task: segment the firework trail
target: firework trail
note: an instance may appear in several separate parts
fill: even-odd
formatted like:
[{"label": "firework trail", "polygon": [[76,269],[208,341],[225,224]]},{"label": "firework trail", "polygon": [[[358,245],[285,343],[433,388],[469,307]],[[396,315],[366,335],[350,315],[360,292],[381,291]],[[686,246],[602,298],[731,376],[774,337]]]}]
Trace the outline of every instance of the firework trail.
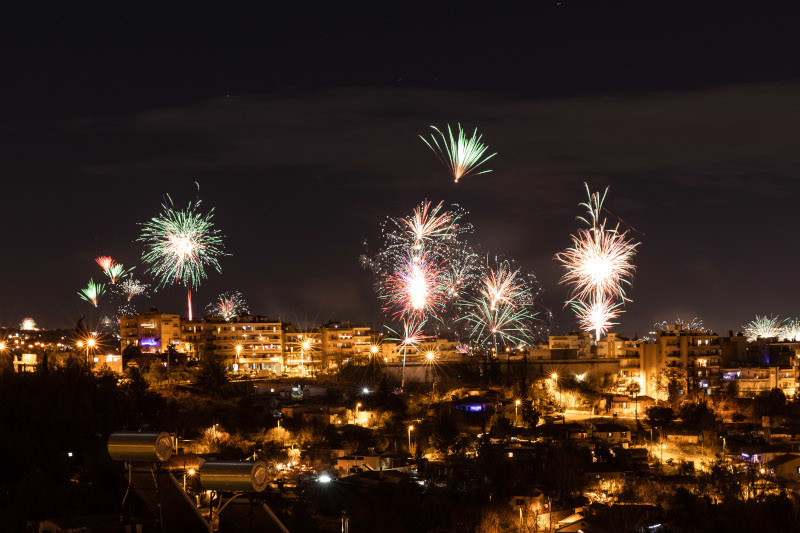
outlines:
[{"label": "firework trail", "polygon": [[142,258],[148,266],[146,272],[152,275],[157,281],[156,288],[163,288],[175,282],[188,288],[189,319],[192,320],[191,297],[191,288],[197,289],[206,276],[206,268],[211,268],[221,273],[219,258],[224,255],[222,237],[219,230],[215,229],[213,221],[214,209],[204,213],[200,210],[202,201],[190,202],[185,209],[176,209],[170,197],[167,196],[159,215],[142,224],[142,233],[138,240],[147,246]]},{"label": "firework trail", "polygon": [[241,292],[236,291],[234,292],[228,292],[220,294],[216,302],[209,304],[206,309],[209,316],[221,316],[227,321],[236,316],[248,314],[249,310],[246,301]]},{"label": "firework trail", "polygon": [[782,337],[791,341],[796,342],[800,341],[800,319],[794,318],[790,318],[785,320],[781,333]]},{"label": "firework trail", "polygon": [[[559,283],[571,285],[572,289],[571,299],[565,303],[571,306],[583,327],[594,324],[595,337],[598,341],[602,332],[607,332],[611,324],[610,320],[619,315],[621,304],[628,300],[625,291],[625,286],[630,285],[635,269],[632,261],[639,243],[628,237],[628,231],[619,232],[619,224],[613,228],[607,227],[607,220],[601,216],[608,188],[602,194],[598,192],[592,193],[585,183],[589,201],[580,205],[588,210],[588,217],[577,217],[590,228],[582,228],[575,234],[571,236],[573,242],[571,247],[555,256],[561,262],[566,271]],[[614,301],[618,299],[622,302],[618,306]]]},{"label": "firework trail", "polygon": [[95,283],[91,278],[86,288],[82,289],[78,291],[79,296],[84,300],[91,303],[94,307],[98,307],[98,300],[105,292],[105,284],[101,283]]},{"label": "firework trail", "polygon": [[406,359],[407,350],[411,348],[418,350],[420,344],[426,337],[423,331],[425,321],[412,316],[403,321],[403,326],[402,331],[397,332],[392,329],[387,327],[388,330],[396,335],[394,339],[399,341],[398,348],[403,350],[403,359],[401,383],[401,387],[404,387]]},{"label": "firework trail", "polygon": [[127,278],[114,287],[114,291],[119,295],[125,297],[128,302],[135,296],[141,296],[148,297],[149,284],[142,283],[132,278]]},{"label": "firework trail", "polygon": [[[494,153],[483,157],[489,147],[481,142],[482,135],[478,135],[477,127],[471,137],[467,136],[459,123],[457,127],[458,132],[455,136],[449,124],[447,127],[447,135],[441,130],[435,126],[429,126],[435,131],[430,136],[430,141],[421,135],[419,137],[437,156],[450,171],[454,178],[456,183],[462,178],[472,173],[481,165],[498,154]],[[488,169],[473,173],[478,176],[492,171]]]},{"label": "firework trail", "polygon": [[782,334],[783,321],[777,316],[762,316],[756,315],[755,319],[743,327],[745,334],[749,340],[753,341],[763,337],[764,339],[778,337]]}]

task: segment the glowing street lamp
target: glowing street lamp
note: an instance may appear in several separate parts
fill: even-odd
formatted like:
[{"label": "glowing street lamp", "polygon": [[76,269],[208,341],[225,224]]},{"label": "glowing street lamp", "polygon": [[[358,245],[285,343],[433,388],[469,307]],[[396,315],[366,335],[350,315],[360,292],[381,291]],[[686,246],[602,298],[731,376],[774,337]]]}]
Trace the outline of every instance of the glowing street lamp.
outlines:
[{"label": "glowing street lamp", "polygon": [[563,401],[562,397],[561,399],[560,386],[559,377],[558,373],[554,372],[550,376],[556,386],[559,398],[559,401]]},{"label": "glowing street lamp", "polygon": [[409,426],[408,427],[408,444],[409,452],[411,449],[411,433],[414,429],[414,427],[415,426],[411,425]]},{"label": "glowing street lamp", "polygon": [[515,402],[515,425],[519,426],[518,421],[518,409],[521,403],[521,400],[519,399],[518,398]]},{"label": "glowing street lamp", "polygon": [[435,359],[435,354],[432,352],[428,352],[426,355],[427,360],[429,361],[433,361],[434,357]]},{"label": "glowing street lamp", "polygon": [[301,376],[305,375],[304,374],[304,364],[305,352],[310,350],[311,346],[310,339],[306,338],[301,344]]},{"label": "glowing street lamp", "polygon": [[356,404],[356,424],[359,424],[359,420],[358,416],[359,414],[359,410],[362,405],[360,402]]}]

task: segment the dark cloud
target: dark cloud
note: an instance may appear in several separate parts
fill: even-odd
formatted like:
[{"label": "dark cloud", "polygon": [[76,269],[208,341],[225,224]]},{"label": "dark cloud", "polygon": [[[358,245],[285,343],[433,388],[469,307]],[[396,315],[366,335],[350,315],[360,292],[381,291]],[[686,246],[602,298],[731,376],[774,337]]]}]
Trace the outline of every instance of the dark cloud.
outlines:
[{"label": "dark cloud", "polygon": [[[573,322],[561,304],[567,292],[557,284],[560,273],[552,255],[567,246],[584,196],[583,180],[595,188],[611,185],[607,209],[644,234],[638,260],[639,271],[621,327],[623,333],[646,332],[654,321],[692,313],[720,331],[739,327],[757,312],[792,313],[793,264],[798,260],[788,230],[797,203],[800,154],[795,148],[800,120],[797,83],[767,83],[717,87],[704,90],[542,99],[477,92],[418,89],[347,87],[270,96],[224,97],[114,117],[85,117],[63,121],[46,132],[16,137],[16,151],[6,160],[9,206],[1,216],[6,227],[18,228],[9,239],[9,251],[22,250],[27,260],[7,264],[2,291],[13,304],[4,307],[1,319],[13,323],[27,313],[52,326],[67,323],[82,312],[75,291],[91,276],[100,277],[91,260],[98,253],[117,255],[127,263],[138,263],[137,223],[155,214],[165,191],[182,201],[193,198],[195,179],[206,204],[214,206],[232,256],[223,260],[223,275],[212,274],[196,296],[198,309],[222,290],[242,290],[253,310],[286,317],[339,318],[375,323],[379,318],[367,275],[356,264],[364,237],[375,246],[380,223],[386,215],[404,215],[423,197],[463,205],[475,226],[474,240],[484,248],[508,254],[539,273],[548,300],[566,330]],[[498,156],[489,165],[495,172],[453,184],[436,159],[416,136],[447,122],[479,127]],[[174,289],[153,299],[163,309],[183,309],[183,291]],[[26,196],[35,183],[49,183],[47,197]]]}]

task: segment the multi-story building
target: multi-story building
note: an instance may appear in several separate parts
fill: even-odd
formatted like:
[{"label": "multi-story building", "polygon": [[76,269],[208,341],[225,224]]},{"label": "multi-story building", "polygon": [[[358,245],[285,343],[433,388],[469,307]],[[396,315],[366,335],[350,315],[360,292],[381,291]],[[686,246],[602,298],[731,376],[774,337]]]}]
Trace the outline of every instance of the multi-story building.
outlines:
[{"label": "multi-story building", "polygon": [[592,332],[572,332],[567,335],[555,336],[550,336],[548,346],[551,353],[551,359],[580,359],[592,357]]},{"label": "multi-story building", "polygon": [[800,373],[797,366],[786,367],[758,365],[727,368],[722,370],[722,381],[727,382],[733,382],[737,384],[740,397],[754,397],[761,393],[777,388],[781,389],[787,397],[794,397],[797,391],[797,384]]},{"label": "multi-story building", "polygon": [[721,356],[722,354],[718,335],[710,331],[686,329],[680,324],[672,324],[665,330],[657,332],[655,342],[642,345],[641,373],[644,383],[642,394],[662,399],[665,395],[665,391],[659,389],[657,382],[661,373],[668,369],[679,370],[685,373],[687,388],[701,388],[709,391],[719,386]]},{"label": "multi-story building", "polygon": [[180,314],[164,314],[154,308],[135,316],[120,316],[120,327],[121,351],[130,346],[139,346],[143,353],[163,353],[171,346],[178,350],[181,340],[181,327]]},{"label": "multi-story building", "polygon": [[321,342],[320,349],[327,355],[337,355],[344,359],[357,358],[368,358],[372,355],[371,346],[379,344],[380,336],[365,326],[354,326],[349,322],[330,322],[318,328]]}]

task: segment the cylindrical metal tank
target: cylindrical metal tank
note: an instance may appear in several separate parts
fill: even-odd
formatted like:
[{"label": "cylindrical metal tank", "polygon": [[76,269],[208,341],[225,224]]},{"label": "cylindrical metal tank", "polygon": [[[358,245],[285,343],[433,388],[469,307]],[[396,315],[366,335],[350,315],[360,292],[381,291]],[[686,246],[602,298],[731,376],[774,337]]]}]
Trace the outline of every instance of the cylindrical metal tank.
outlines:
[{"label": "cylindrical metal tank", "polygon": [[266,487],[268,482],[267,475],[267,466],[263,461],[249,462],[227,461],[206,461],[199,470],[198,475],[201,485],[207,490],[215,490],[241,492],[262,492]]},{"label": "cylindrical metal tank", "polygon": [[120,431],[111,434],[108,441],[108,452],[113,460],[124,461],[161,462],[167,460],[171,457],[173,450],[171,436],[165,432],[150,432]]}]

